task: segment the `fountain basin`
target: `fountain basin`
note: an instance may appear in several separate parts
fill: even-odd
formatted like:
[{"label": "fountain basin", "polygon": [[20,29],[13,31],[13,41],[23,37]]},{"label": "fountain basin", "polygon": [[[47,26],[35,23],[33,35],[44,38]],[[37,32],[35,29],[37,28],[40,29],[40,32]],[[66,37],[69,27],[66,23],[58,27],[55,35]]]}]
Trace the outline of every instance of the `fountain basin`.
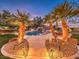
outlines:
[{"label": "fountain basin", "polygon": [[53,41],[46,40],[45,45],[47,49],[50,59],[75,59],[75,57],[79,57],[79,47],[77,45],[77,40],[76,40],[73,38],[69,38],[67,42],[63,42],[65,43],[63,44],[62,45],[63,41],[59,39],[57,39],[57,41],[54,39],[51,40]]},{"label": "fountain basin", "polygon": [[18,59],[26,58],[28,55],[29,45],[27,41],[28,40],[23,40],[23,42],[19,44],[18,43],[16,39],[13,39],[11,40],[1,48],[1,53],[5,56],[16,59],[20,58]]}]

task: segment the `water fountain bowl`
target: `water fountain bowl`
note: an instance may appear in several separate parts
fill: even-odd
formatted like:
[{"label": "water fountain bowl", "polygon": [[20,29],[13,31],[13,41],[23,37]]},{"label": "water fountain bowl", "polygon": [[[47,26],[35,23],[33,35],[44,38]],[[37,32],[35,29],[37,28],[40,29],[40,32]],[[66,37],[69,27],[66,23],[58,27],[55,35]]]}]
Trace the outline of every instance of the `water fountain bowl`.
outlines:
[{"label": "water fountain bowl", "polygon": [[1,51],[3,55],[11,58],[17,59],[20,58],[18,59],[26,58],[28,55],[29,45],[28,41],[24,39],[24,40],[19,44],[16,38],[11,39],[7,44],[5,44],[1,49]]},{"label": "water fountain bowl", "polygon": [[[77,40],[76,40],[73,38],[69,38],[67,42],[63,42],[65,43],[63,44],[62,45],[63,41],[59,39],[56,39],[58,40],[52,39],[51,43],[48,38],[48,40],[46,40],[45,44],[49,55],[50,59],[58,59],[62,58],[67,57],[66,59],[76,54],[78,53],[76,52],[79,52],[77,45]],[[73,57],[73,59],[74,59],[74,58]]]}]

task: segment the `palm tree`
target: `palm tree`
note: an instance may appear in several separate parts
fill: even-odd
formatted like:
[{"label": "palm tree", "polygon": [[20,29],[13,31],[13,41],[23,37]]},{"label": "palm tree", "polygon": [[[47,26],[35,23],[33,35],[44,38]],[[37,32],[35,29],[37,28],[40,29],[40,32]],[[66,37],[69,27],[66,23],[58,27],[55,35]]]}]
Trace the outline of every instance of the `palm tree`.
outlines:
[{"label": "palm tree", "polygon": [[[3,13],[2,11],[0,18],[5,22],[3,23],[7,25],[10,24],[9,21],[11,16],[11,12],[10,14],[9,10],[3,10]],[[8,18],[9,18],[9,19],[8,20]]]},{"label": "palm tree", "polygon": [[66,2],[62,4],[55,8],[55,10],[51,13],[54,14],[56,16],[57,16],[55,21],[59,20],[60,18],[62,22],[62,25],[63,37],[64,40],[67,41],[68,35],[68,27],[66,23],[67,16],[68,17],[72,17],[78,15],[79,15],[79,9],[73,9],[72,5],[66,1]]},{"label": "palm tree", "polygon": [[29,19],[28,21],[29,17],[29,16],[28,12],[27,14],[23,13],[18,10],[17,9],[17,13],[18,17],[17,18],[20,23],[19,28],[19,29],[18,42],[21,43],[23,41],[24,35],[26,28],[29,23]]},{"label": "palm tree", "polygon": [[17,16],[16,16],[18,19],[18,21],[23,22],[26,24],[29,22],[29,15],[31,14],[27,13],[27,14],[22,12],[18,10],[17,11]]},{"label": "palm tree", "polygon": [[53,34],[55,38],[56,40],[56,35],[54,26],[52,24],[54,23],[55,19],[54,20],[55,16],[53,14],[49,14],[45,16],[44,21],[45,23],[49,23],[50,29],[52,34]]},{"label": "palm tree", "polygon": [[1,14],[0,12],[0,20],[1,20],[3,25],[11,28],[14,27],[16,27],[11,23],[15,21],[15,17],[14,14],[13,14],[8,10],[3,10]]}]

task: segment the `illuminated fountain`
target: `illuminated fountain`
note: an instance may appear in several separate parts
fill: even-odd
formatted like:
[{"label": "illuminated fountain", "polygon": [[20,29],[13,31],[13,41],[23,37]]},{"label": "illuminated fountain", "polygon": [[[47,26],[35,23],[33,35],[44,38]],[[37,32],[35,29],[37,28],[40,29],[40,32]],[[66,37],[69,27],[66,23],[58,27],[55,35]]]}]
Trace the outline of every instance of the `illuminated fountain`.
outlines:
[{"label": "illuminated fountain", "polygon": [[28,41],[24,39],[24,35],[26,27],[24,23],[21,22],[19,28],[19,33],[18,38],[16,38],[10,39],[10,41],[2,47],[1,51],[4,56],[6,56],[16,59],[26,59],[27,55],[28,55],[29,45]]},{"label": "illuminated fountain", "polygon": [[[77,40],[75,38],[71,38],[69,35],[68,30],[69,29],[65,21],[66,20],[62,20],[62,38],[58,38],[58,35],[55,36],[57,37],[50,39],[52,40],[47,39],[49,40],[46,40],[45,44],[49,55],[50,59],[74,59],[75,58],[75,54],[77,58],[79,55],[78,56],[79,53],[77,45]],[[54,31],[54,33],[55,33],[55,32]]]}]

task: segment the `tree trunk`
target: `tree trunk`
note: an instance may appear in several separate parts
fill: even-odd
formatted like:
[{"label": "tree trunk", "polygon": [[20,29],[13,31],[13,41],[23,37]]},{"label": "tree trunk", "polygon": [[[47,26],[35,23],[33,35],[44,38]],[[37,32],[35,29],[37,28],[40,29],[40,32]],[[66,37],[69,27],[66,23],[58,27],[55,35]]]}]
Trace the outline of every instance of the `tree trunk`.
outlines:
[{"label": "tree trunk", "polygon": [[58,21],[56,21],[56,29],[58,29]]},{"label": "tree trunk", "polygon": [[51,20],[50,22],[49,25],[50,23],[50,28],[51,32],[55,39],[56,39],[56,35],[55,30],[53,26]]},{"label": "tree trunk", "polygon": [[50,24],[50,29],[52,33],[55,31],[53,25],[52,27],[52,22],[48,23]]},{"label": "tree trunk", "polygon": [[63,39],[61,40],[66,41],[68,40],[68,35],[69,35],[68,31],[68,27],[66,22],[63,18],[62,21],[62,27]]},{"label": "tree trunk", "polygon": [[21,43],[23,41],[25,32],[26,27],[24,23],[22,21],[19,26],[19,30],[18,39],[18,43]]}]

